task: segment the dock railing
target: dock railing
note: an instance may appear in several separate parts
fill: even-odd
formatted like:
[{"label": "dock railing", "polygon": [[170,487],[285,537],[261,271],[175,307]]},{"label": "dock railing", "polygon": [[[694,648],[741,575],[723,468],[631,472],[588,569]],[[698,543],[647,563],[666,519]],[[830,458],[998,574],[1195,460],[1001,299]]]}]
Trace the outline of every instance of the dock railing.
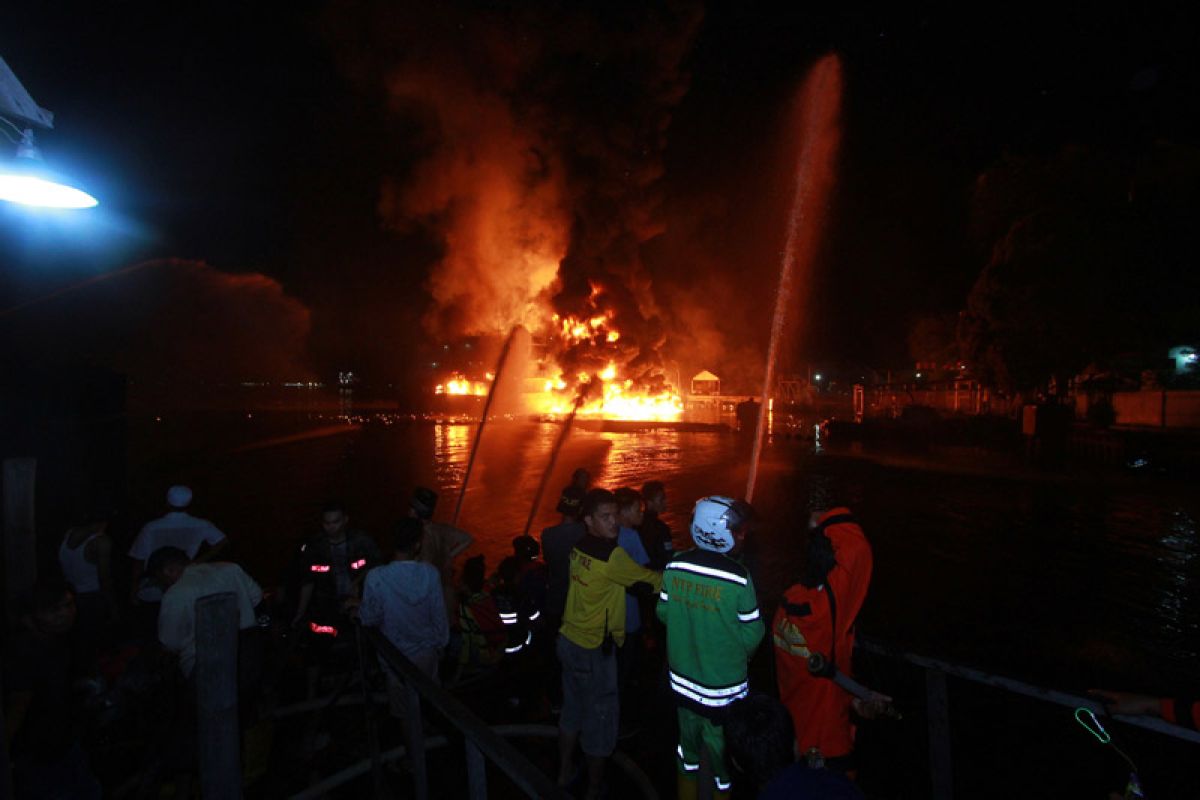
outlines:
[{"label": "dock railing", "polygon": [[487,795],[487,762],[491,763],[510,779],[528,797],[567,800],[569,796],[513,746],[455,697],[423,673],[375,628],[362,627],[361,633],[402,682],[402,689],[406,694],[404,728],[410,749],[408,755],[413,777],[413,792],[417,800],[424,800],[430,795],[425,750],[426,743],[422,721],[422,704],[436,710],[447,723],[457,729],[464,738],[467,790],[466,796],[474,800],[483,800]]},{"label": "dock railing", "polygon": [[[903,651],[880,642],[859,636],[855,648],[871,655],[904,662],[924,670],[928,727],[930,784],[932,800],[952,800],[954,793],[949,694],[947,688],[947,676],[962,679],[1045,702],[1072,708],[1087,708],[1099,715],[1106,713],[1101,703],[1096,700],[1034,685],[969,667]],[[1115,720],[1188,742],[1200,744],[1200,732],[1174,725],[1156,717],[1116,715]]]}]

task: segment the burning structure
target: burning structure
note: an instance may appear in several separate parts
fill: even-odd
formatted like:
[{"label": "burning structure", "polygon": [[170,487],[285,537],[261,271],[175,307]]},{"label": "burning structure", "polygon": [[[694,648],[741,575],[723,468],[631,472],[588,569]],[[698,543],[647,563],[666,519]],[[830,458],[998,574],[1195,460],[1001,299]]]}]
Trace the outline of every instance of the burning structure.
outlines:
[{"label": "burning structure", "polygon": [[[677,389],[668,382],[662,352],[666,337],[649,278],[641,263],[640,246],[659,232],[661,162],[670,115],[688,86],[680,65],[701,18],[698,8],[684,3],[645,8],[590,10],[569,5],[535,10],[443,6],[414,11],[422,20],[373,19],[372,28],[388,41],[374,52],[397,53],[380,66],[394,110],[417,125],[421,160],[402,174],[384,178],[379,209],[386,224],[399,228],[418,226],[437,238],[442,250],[426,285],[434,301],[424,320],[427,333],[443,342],[478,336],[499,340],[519,326],[530,333],[531,345],[508,368],[520,374],[523,403],[533,413],[564,414],[632,419],[679,419],[684,408]],[[477,374],[443,376],[440,394],[484,395],[489,383]]]}]

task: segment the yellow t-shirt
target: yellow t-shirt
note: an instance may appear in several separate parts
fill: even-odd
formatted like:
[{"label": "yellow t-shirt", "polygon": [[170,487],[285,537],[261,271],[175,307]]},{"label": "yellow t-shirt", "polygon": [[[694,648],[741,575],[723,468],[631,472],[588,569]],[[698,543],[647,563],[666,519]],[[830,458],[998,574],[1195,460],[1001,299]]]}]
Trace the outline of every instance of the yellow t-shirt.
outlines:
[{"label": "yellow t-shirt", "polygon": [[662,586],[662,574],[640,566],[613,540],[607,540],[587,534],[577,544],[570,554],[570,579],[561,632],[563,636],[581,647],[590,649],[600,647],[607,631],[618,645],[623,645],[625,637],[625,588],[639,582],[650,584],[656,593]]}]

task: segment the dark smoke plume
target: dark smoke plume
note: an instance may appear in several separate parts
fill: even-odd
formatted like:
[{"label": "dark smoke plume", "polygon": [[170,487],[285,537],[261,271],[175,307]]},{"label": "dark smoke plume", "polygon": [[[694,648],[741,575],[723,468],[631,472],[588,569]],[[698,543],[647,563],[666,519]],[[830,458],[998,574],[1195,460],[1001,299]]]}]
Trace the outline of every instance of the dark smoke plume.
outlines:
[{"label": "dark smoke plume", "polygon": [[69,291],[59,292],[0,318],[0,331],[18,340],[37,341],[42,358],[48,362],[88,362],[129,376],[131,397],[187,403],[221,384],[310,379],[305,353],[310,323],[309,309],[285,292],[277,281],[260,273],[226,273],[199,261],[169,259],[139,263]]},{"label": "dark smoke plume", "polygon": [[[378,62],[347,53],[349,67],[360,75],[378,69],[394,108],[419,125],[422,157],[410,174],[385,178],[379,209],[387,225],[425,224],[441,238],[445,251],[427,283],[436,305],[425,324],[434,336],[501,335],[518,322],[544,336],[552,313],[583,320],[606,315],[596,348],[550,336],[547,344],[568,377],[600,371],[611,359],[644,388],[662,382],[663,324],[640,254],[641,245],[660,231],[662,158],[671,113],[688,87],[682,64],[702,15],[691,2],[591,4],[549,3],[481,6],[469,3],[413,4],[398,11],[394,4],[358,3],[337,9],[345,30],[348,8],[357,11],[354,31],[366,33]],[[609,342],[603,331],[616,329],[620,339]]]}]

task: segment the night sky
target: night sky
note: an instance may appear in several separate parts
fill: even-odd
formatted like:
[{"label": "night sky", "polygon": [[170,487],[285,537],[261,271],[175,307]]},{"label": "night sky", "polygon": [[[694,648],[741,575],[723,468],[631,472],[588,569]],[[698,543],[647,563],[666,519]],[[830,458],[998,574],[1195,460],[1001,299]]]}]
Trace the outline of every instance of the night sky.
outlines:
[{"label": "night sky", "polygon": [[[178,259],[173,267],[150,266],[0,315],[0,334],[34,351],[84,353],[103,361],[106,349],[137,350],[171,319],[238,350],[238,327],[281,344],[249,355],[319,376],[349,365],[377,378],[400,379],[413,346],[454,339],[454,327],[430,328],[430,276],[444,257],[453,204],[413,214],[412,187],[446,147],[412,99],[422,90],[469,85],[538,124],[537,141],[569,162],[565,197],[585,198],[567,210],[577,242],[596,203],[600,159],[575,159],[568,142],[587,148],[590,134],[634,119],[664,122],[640,167],[650,176],[611,196],[651,210],[654,232],[638,235],[640,260],[671,342],[703,325],[720,340],[708,353],[674,353],[689,369],[710,355],[720,371],[748,378],[759,369],[790,198],[795,140],[790,106],[807,69],[825,52],[841,56],[844,73],[842,137],[820,254],[802,291],[803,324],[793,333],[800,361],[891,367],[911,363],[904,340],[915,318],[961,309],[992,245],[972,232],[972,192],[978,175],[1012,156],[1051,157],[1069,145],[1095,148],[1116,162],[1137,162],[1157,141],[1196,146],[1200,66],[1196,11],[1060,12],[1009,4],[959,11],[871,10],[839,4],[656,4],[644,13],[614,4],[424,4],[336,2],[212,4],[190,10],[134,2],[70,14],[41,3],[10,11],[0,35],[0,53],[38,102],[56,113],[56,129],[39,137],[48,162],[73,175],[103,203],[85,222],[0,213],[0,308],[11,309],[83,280],[149,260]],[[641,18],[662,26],[680,61],[648,59],[670,75],[679,95],[663,102],[662,84],[632,85],[640,73],[619,63],[641,52],[659,55]],[[121,368],[151,367],[153,357],[125,355]],[[654,112],[623,115],[626,95]],[[580,29],[595,33],[585,44],[561,42]],[[410,199],[388,205],[389,191]]]}]

